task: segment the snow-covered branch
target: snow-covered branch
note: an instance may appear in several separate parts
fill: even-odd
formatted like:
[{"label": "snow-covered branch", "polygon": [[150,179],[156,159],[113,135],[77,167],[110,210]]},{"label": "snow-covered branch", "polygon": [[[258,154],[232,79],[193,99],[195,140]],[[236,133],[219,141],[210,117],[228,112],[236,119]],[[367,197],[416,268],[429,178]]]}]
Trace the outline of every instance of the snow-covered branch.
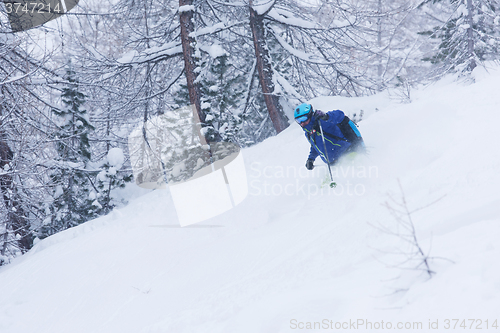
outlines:
[{"label": "snow-covered branch", "polygon": [[128,52],[116,61],[119,63],[122,64],[138,64],[158,61],[170,58],[177,56],[182,55],[182,46],[177,42],[172,42],[159,47],[153,47],[145,50],[139,53],[135,50]]},{"label": "snow-covered branch", "polygon": [[295,57],[307,62],[324,65],[333,64],[332,62],[328,62],[323,59],[315,54],[307,53],[303,51],[297,49],[290,45],[272,28],[271,27],[271,31],[273,35],[283,48]]}]

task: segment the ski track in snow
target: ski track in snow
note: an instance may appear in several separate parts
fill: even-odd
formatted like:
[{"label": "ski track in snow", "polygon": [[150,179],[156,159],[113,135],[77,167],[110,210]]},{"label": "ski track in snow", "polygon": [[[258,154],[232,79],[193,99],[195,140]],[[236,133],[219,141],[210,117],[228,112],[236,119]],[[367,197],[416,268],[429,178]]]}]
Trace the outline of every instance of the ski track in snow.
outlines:
[{"label": "ski track in snow", "polygon": [[[61,333],[252,332],[329,331],[325,329],[308,330],[292,329],[296,323],[367,321],[391,323],[422,322],[423,331],[444,331],[446,318],[499,320],[500,291],[499,246],[500,228],[500,156],[497,149],[500,96],[496,91],[500,83],[499,68],[491,68],[489,74],[477,69],[477,82],[469,86],[447,79],[413,92],[412,104],[399,104],[386,93],[362,98],[320,97],[311,101],[315,108],[325,111],[340,109],[351,115],[363,110],[366,118],[358,124],[370,151],[369,157],[356,159],[354,166],[344,163],[335,180],[345,189],[343,194],[315,194],[327,169],[319,166],[310,174],[303,167],[310,147],[296,123],[276,137],[243,151],[249,182],[249,197],[235,209],[196,225],[180,229],[168,190],[149,192],[106,216],[60,233],[37,243],[29,253],[0,269],[0,333]],[[390,197],[399,198],[398,178],[401,182],[410,210],[440,201],[412,214],[421,246],[433,256],[447,258],[431,260],[431,268],[438,273],[430,280],[424,274],[394,267],[399,260],[395,254],[400,239],[379,231],[371,225],[394,226],[394,219],[382,205]],[[372,177],[361,177],[356,173],[368,167],[374,167]],[[439,320],[439,330],[428,330],[429,321]],[[352,190],[363,189],[363,195],[348,195],[348,181]]]}]

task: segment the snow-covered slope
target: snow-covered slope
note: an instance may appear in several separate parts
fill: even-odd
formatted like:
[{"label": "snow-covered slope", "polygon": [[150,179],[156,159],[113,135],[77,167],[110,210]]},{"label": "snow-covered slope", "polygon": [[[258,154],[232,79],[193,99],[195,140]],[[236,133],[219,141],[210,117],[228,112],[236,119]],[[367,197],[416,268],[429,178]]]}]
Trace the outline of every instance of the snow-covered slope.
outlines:
[{"label": "snow-covered slope", "polygon": [[[447,80],[414,92],[412,104],[399,104],[386,93],[364,98],[319,98],[311,101],[318,110],[341,109],[350,114],[364,110],[366,116],[359,126],[370,151],[369,157],[345,162],[333,172],[339,185],[335,191],[318,188],[326,173],[324,166],[309,172],[303,167],[309,148],[300,128],[294,124],[281,134],[243,152],[248,174],[250,196],[241,204],[227,213],[190,227],[180,228],[168,190],[152,192],[135,199],[126,207],[115,210],[109,215],[61,233],[37,243],[32,251],[0,270],[0,332],[23,333],[232,332],[283,332],[300,331],[357,330],[382,328],[397,331],[399,326],[427,331],[430,322],[441,331],[463,323],[490,329],[500,315],[500,269],[497,261],[500,256],[500,156],[498,152],[500,111],[500,71],[492,68],[489,73],[480,72],[474,85],[466,85]],[[411,214],[420,244],[431,257],[430,266],[436,273],[430,280],[425,273],[404,269],[416,266],[411,262],[398,267],[402,259],[397,253],[407,254],[410,249],[400,238],[379,230],[384,227],[394,230],[399,225],[383,203],[401,200],[398,178],[410,209],[424,208]]]}]

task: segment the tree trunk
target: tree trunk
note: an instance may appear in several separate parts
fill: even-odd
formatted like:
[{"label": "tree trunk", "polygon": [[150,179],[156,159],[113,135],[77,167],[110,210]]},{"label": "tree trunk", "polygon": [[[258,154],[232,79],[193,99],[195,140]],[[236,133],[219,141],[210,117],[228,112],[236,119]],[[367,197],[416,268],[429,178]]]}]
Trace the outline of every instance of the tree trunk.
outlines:
[{"label": "tree trunk", "polygon": [[259,15],[252,7],[253,1],[250,0],[250,25],[252,32],[257,64],[260,85],[261,85],[264,98],[268,111],[274,127],[278,134],[289,126],[288,120],[284,113],[279,101],[279,97],[273,94],[275,86],[273,80],[273,71],[268,50],[265,40],[263,19],[265,14]]},{"label": "tree trunk", "polygon": [[[190,101],[190,105],[194,105],[195,108],[201,123],[205,123],[205,114],[201,111],[200,94],[200,89],[199,85],[196,81],[197,75],[195,71],[196,65],[194,54],[194,46],[196,42],[194,38],[189,35],[194,31],[193,14],[193,10],[182,10],[180,13],[181,40],[185,67],[185,72]],[[195,0],[179,0],[179,7],[186,6],[192,6]]]}]

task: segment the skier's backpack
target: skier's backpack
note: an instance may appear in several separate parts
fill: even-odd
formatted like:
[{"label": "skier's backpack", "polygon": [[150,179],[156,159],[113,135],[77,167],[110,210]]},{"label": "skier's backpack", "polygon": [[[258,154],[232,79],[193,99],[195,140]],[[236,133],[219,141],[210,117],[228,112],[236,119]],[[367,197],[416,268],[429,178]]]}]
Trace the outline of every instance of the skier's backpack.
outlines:
[{"label": "skier's backpack", "polygon": [[364,150],[365,146],[363,140],[359,131],[356,124],[346,116],[345,116],[343,120],[337,125],[341,131],[344,137],[352,144],[349,150],[356,150],[360,148]]}]

